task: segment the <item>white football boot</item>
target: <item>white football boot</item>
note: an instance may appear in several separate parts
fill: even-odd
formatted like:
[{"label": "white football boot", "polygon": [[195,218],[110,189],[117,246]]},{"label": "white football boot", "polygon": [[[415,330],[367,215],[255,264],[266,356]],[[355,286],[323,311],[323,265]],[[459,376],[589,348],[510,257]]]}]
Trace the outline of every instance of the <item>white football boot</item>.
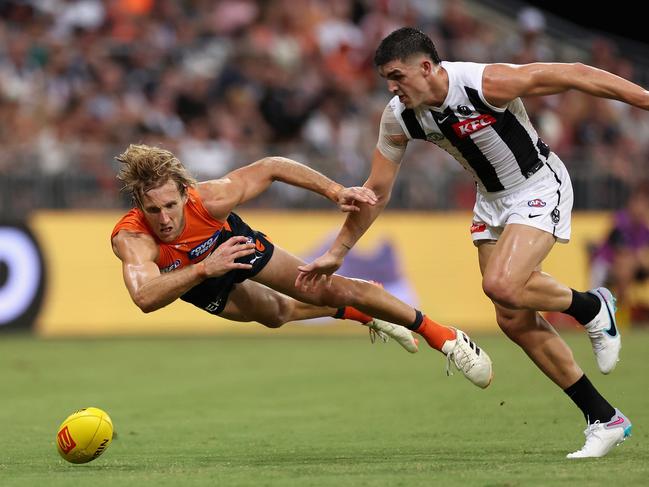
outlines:
[{"label": "white football boot", "polygon": [[447,356],[447,374],[452,376],[450,366],[451,362],[474,384],[483,389],[489,386],[493,378],[492,362],[490,358],[484,350],[479,347],[461,330],[455,328],[456,334],[456,339],[446,341],[442,348],[442,352]]},{"label": "white football boot", "polygon": [[371,343],[374,343],[377,338],[386,343],[391,338],[392,338],[410,353],[416,353],[418,350],[418,340],[415,338],[410,330],[402,326],[394,324],[375,318],[367,324],[369,330]]},{"label": "white football boot", "polygon": [[579,450],[568,454],[567,458],[573,459],[578,458],[582,458],[601,457],[607,454],[613,447],[618,445],[631,435],[632,425],[628,418],[621,413],[618,409],[615,409],[615,414],[611,420],[605,423],[597,421],[593,424],[589,424],[584,432],[586,439],[584,446]]},{"label": "white football boot", "polygon": [[620,333],[616,325],[616,300],[610,291],[603,287],[599,287],[588,292],[598,297],[601,303],[601,309],[594,319],[584,326],[589,336],[599,369],[604,374],[610,373],[615,367],[619,359],[619,355],[621,347],[621,338]]}]

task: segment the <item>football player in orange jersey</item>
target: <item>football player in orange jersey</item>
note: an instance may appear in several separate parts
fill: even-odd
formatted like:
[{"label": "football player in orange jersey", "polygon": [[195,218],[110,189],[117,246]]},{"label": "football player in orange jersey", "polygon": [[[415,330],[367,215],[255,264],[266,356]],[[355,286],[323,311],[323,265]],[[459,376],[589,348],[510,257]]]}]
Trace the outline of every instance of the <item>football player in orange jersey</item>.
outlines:
[{"label": "football player in orange jersey", "polygon": [[236,321],[256,321],[268,327],[278,327],[289,321],[328,316],[357,319],[378,331],[393,337],[411,353],[418,349],[410,330],[415,329],[434,348],[445,354],[470,381],[484,389],[492,380],[492,366],[488,355],[459,330],[438,324],[372,282],[335,275],[307,290],[294,286],[299,268],[304,262],[271,242],[263,233],[252,229],[233,211],[237,206],[259,195],[276,180],[313,191],[327,197],[345,212],[358,211],[361,205],[374,205],[377,199],[371,190],[360,187],[346,188],[307,166],[283,157],[267,157],[232,172],[219,179],[197,183],[178,159],[168,150],[144,145],[132,145],[116,159],[121,163],[119,178],[133,198],[135,207],[119,220],[111,235],[113,251],[122,262],[124,282],[135,304],[145,312],[155,311],[180,298],[216,315]]}]

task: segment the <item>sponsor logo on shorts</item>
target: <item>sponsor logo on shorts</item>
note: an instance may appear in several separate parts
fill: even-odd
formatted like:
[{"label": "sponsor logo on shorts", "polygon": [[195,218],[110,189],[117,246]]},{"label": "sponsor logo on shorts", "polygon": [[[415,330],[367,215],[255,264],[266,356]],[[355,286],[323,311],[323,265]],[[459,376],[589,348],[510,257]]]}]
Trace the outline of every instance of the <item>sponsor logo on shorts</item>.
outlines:
[{"label": "sponsor logo on shorts", "polygon": [[69,431],[67,426],[58,432],[57,438],[58,444],[60,449],[66,454],[68,453],[77,446],[72,437]]},{"label": "sponsor logo on shorts", "polygon": [[555,224],[559,223],[560,219],[560,212],[558,208],[556,208],[552,211],[551,215],[551,219],[554,224]]},{"label": "sponsor logo on shorts", "polygon": [[206,305],[204,309],[209,312],[213,312],[217,310],[220,306],[222,301],[222,298],[218,298],[217,300],[211,302],[207,305]]},{"label": "sponsor logo on shorts", "polygon": [[452,127],[458,137],[465,138],[476,132],[496,123],[496,119],[491,115],[487,114],[483,114],[477,117],[454,123]]},{"label": "sponsor logo on shorts", "polygon": [[527,203],[528,207],[533,207],[537,208],[544,207],[546,206],[546,202],[543,201],[543,200],[536,198],[538,199],[529,200]]},{"label": "sponsor logo on shorts", "polygon": [[485,223],[473,222],[471,226],[470,233],[478,233],[483,232],[486,230],[487,226]]},{"label": "sponsor logo on shorts", "polygon": [[262,252],[265,250],[265,247],[263,243],[258,239],[256,239],[255,243],[255,247],[257,251]]}]

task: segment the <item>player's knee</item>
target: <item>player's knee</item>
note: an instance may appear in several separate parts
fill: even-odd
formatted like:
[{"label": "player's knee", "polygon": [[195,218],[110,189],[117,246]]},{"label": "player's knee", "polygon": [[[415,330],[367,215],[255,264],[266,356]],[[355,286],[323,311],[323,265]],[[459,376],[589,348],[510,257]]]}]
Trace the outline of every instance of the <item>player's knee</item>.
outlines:
[{"label": "player's knee", "polygon": [[514,314],[498,313],[496,319],[498,325],[501,329],[507,336],[511,337],[516,334],[518,330],[520,325],[520,321],[516,315]]},{"label": "player's knee", "polygon": [[295,306],[293,300],[289,298],[278,295],[275,304],[275,311],[272,317],[268,317],[263,324],[270,328],[278,328],[292,320],[294,310]]},{"label": "player's knee", "polygon": [[290,321],[293,320],[295,305],[293,300],[287,297],[278,294],[272,297],[272,301],[268,303],[268,307],[261,317],[259,316],[252,318],[268,328],[278,328]]},{"label": "player's knee", "polygon": [[519,309],[522,305],[520,298],[520,292],[504,277],[496,275],[494,276],[484,276],[482,283],[483,291],[492,301],[508,308]]},{"label": "player's knee", "polygon": [[524,310],[507,310],[499,309],[496,316],[497,323],[500,328],[511,340],[520,345],[524,342],[526,337],[531,329],[536,328],[536,320],[534,311]]}]

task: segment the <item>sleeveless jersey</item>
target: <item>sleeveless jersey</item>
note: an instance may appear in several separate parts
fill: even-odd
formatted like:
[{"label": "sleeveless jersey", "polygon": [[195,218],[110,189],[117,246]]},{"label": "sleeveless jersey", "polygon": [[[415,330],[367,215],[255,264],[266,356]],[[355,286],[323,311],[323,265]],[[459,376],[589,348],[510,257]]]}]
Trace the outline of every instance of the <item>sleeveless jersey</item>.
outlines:
[{"label": "sleeveless jersey", "polygon": [[227,231],[231,230],[229,223],[220,221],[212,217],[204,206],[196,189],[188,188],[188,200],[184,208],[185,228],[177,239],[169,243],[160,241],[148,225],[141,209],[133,208],[122,217],[115,226],[111,235],[111,240],[121,230],[137,233],[144,233],[154,238],[159,249],[159,254],[156,262],[161,272],[168,272],[186,265],[198,263],[210,254],[216,246],[223,228]]},{"label": "sleeveless jersey", "polygon": [[148,225],[142,211],[138,208],[131,209],[118,222],[111,233],[111,239],[121,230],[137,233],[146,233],[154,238],[159,249],[159,254],[156,263],[161,272],[169,272],[187,265],[198,263],[209,255],[221,244],[233,236],[246,236],[249,242],[255,243],[255,250],[253,254],[239,258],[236,262],[251,264],[251,269],[234,269],[221,276],[207,278],[184,294],[179,298],[215,315],[220,314],[225,307],[230,293],[235,285],[253,277],[263,269],[272,257],[275,247],[265,234],[251,228],[234,212],[230,213],[224,223],[212,217],[204,206],[196,188],[188,188],[188,200],[184,209],[185,227],[180,236],[172,242],[166,243],[159,240]]},{"label": "sleeveless jersey", "polygon": [[515,99],[502,108],[492,106],[484,98],[482,87],[482,77],[486,64],[463,62],[441,62],[442,67],[448,72],[449,89],[446,99],[440,107],[421,106],[414,109],[407,109],[396,95],[388,104],[408,139],[427,140],[447,151],[471,173],[481,191],[490,193],[503,191],[518,187],[543,167],[550,154],[550,149],[539,137],[532,125],[520,98]]}]

